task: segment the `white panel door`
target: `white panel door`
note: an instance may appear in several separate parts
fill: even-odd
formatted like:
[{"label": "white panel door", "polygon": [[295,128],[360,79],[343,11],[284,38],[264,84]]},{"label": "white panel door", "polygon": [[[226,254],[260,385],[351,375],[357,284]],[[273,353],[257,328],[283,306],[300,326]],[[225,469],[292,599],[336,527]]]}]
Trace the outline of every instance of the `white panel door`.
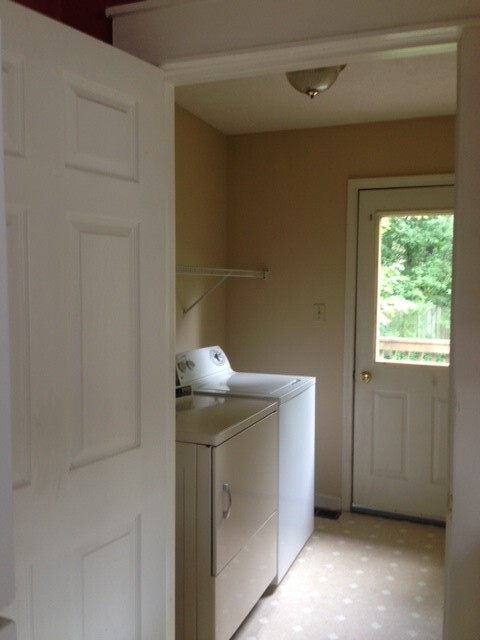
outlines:
[{"label": "white panel door", "polygon": [[164,207],[170,184],[168,159],[171,149],[164,124],[172,109],[160,70],[7,1],[0,1],[4,53],[6,176],[13,392],[12,396],[15,496],[16,601],[9,614],[16,620],[19,640],[170,640],[173,636],[173,532],[174,494],[173,463],[174,437],[172,307],[170,264],[172,260],[173,226]]},{"label": "white panel door", "polygon": [[[426,299],[426,291],[435,290],[437,298],[448,296],[449,281],[448,268],[434,275],[435,283],[425,282],[429,275],[427,267],[447,244],[443,236],[430,224],[445,223],[451,227],[453,210],[453,185],[444,186],[361,190],[359,199],[354,429],[353,507],[426,518],[445,519],[448,488],[448,363],[449,337],[437,338],[435,331],[449,332],[448,309],[442,309],[447,318],[442,321],[440,303]],[[426,263],[418,265],[419,246]],[[412,282],[422,291],[410,291]]]}]

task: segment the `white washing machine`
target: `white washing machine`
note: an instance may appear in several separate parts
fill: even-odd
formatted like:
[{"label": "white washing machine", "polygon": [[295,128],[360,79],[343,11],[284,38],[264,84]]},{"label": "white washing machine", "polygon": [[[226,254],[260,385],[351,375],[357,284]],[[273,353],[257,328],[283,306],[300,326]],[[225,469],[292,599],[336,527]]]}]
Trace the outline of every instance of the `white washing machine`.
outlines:
[{"label": "white washing machine", "polygon": [[181,402],[177,401],[176,430],[176,640],[229,640],[275,576],[276,564],[278,487],[278,424],[276,403],[255,399],[203,396],[184,397],[180,392]]},{"label": "white washing machine", "polygon": [[315,433],[315,377],[237,372],[233,370],[226,355],[220,347],[214,346],[177,354],[176,361],[176,372],[181,383],[191,385],[194,393],[222,397],[262,398],[275,402],[278,407],[279,437],[278,480],[278,519],[277,572],[273,583],[278,584],[312,533],[314,526],[314,455]]}]

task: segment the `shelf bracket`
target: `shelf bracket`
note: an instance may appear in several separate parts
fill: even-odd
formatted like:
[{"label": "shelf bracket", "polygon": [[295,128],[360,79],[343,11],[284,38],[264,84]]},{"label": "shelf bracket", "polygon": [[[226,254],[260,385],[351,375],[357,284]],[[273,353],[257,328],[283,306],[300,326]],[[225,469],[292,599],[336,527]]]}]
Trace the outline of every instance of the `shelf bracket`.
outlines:
[{"label": "shelf bracket", "polygon": [[247,278],[266,279],[268,274],[268,269],[258,270],[227,269],[221,268],[195,267],[193,266],[177,266],[176,271],[177,275],[217,277],[221,279],[208,289],[190,305],[182,310],[184,317],[196,306],[213,292],[229,278],[233,277],[240,278],[238,277]]}]

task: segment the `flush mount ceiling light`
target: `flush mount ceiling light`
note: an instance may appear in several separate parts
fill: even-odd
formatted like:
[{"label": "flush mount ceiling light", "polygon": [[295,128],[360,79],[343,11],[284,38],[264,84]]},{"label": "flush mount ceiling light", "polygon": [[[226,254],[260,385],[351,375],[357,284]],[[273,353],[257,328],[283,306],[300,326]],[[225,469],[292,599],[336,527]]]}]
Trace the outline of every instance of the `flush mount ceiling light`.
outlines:
[{"label": "flush mount ceiling light", "polygon": [[286,75],[289,82],[296,90],[308,96],[312,99],[319,93],[328,89],[336,80],[340,72],[344,69],[346,65],[339,65],[337,66],[327,67],[312,69],[287,72]]}]

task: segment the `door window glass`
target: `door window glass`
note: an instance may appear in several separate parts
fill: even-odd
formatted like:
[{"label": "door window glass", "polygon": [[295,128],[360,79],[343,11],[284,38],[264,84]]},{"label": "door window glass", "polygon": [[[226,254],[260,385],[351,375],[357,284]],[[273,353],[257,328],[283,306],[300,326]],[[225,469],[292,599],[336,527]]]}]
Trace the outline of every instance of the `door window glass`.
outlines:
[{"label": "door window glass", "polygon": [[452,275],[453,214],[440,212],[412,214],[394,213],[381,213],[378,218],[378,268],[376,340],[376,361],[407,364],[448,366],[450,349],[450,324]]}]

